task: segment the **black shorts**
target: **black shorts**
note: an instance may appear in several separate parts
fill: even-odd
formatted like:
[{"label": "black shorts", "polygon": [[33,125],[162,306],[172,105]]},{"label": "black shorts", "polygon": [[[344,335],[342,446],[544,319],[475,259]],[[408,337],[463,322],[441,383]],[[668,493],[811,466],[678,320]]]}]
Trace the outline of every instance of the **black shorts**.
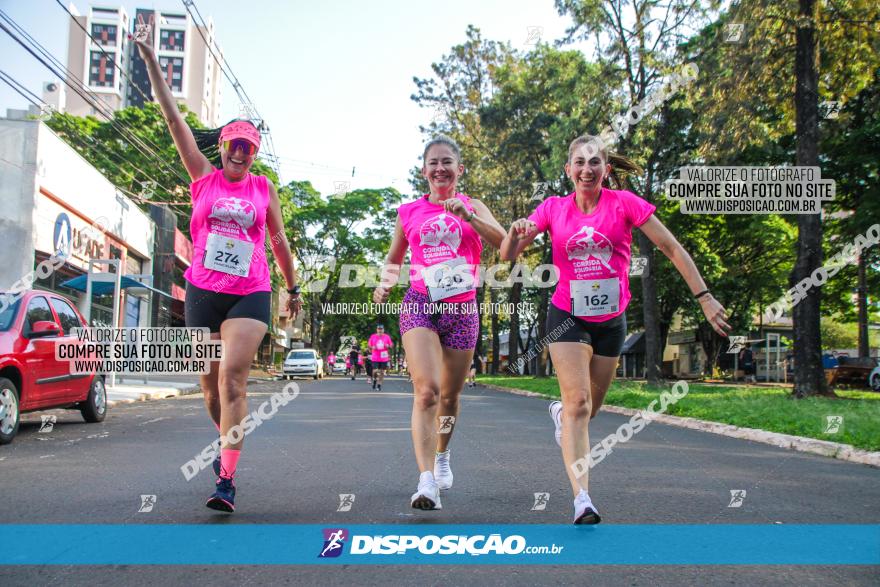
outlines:
[{"label": "black shorts", "polygon": [[388,361],[374,361],[373,364],[373,369],[376,370],[380,369],[385,370],[389,369],[388,368]]},{"label": "black shorts", "polygon": [[185,326],[190,327],[208,327],[212,333],[220,332],[220,326],[224,320],[232,318],[250,318],[264,322],[267,326],[271,326],[271,292],[262,291],[244,295],[217,293],[199,288],[187,281],[185,293]]},{"label": "black shorts", "polygon": [[[546,323],[546,331],[548,335],[558,328],[561,334],[556,339],[550,339],[550,343],[555,342],[578,342],[591,345],[595,355],[610,357],[619,357],[626,338],[626,322],[625,313],[604,322],[587,322],[576,317],[570,313],[562,310],[551,303]],[[569,317],[574,321],[574,325],[567,329],[562,325]]]}]

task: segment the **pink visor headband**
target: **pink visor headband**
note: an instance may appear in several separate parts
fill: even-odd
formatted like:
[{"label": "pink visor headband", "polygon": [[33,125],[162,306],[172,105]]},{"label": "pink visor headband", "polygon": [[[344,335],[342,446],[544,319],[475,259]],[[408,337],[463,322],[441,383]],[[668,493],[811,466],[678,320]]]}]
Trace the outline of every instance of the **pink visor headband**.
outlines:
[{"label": "pink visor headband", "polygon": [[232,140],[238,138],[244,139],[255,145],[259,151],[261,140],[260,133],[254,126],[247,122],[237,121],[228,124],[224,126],[221,132],[220,139],[222,141]]}]

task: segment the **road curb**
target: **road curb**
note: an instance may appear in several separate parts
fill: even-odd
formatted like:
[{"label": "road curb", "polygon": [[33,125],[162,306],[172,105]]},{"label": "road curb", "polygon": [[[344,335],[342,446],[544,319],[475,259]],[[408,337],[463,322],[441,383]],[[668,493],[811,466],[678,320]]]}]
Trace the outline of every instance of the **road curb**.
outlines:
[{"label": "road curb", "polygon": [[[197,393],[201,390],[197,384],[192,386],[183,388],[155,388],[150,391],[112,391],[109,387],[107,391],[108,399],[107,406],[112,407],[122,404],[128,404],[143,401],[147,401],[159,399],[164,399]],[[129,394],[132,396],[109,400],[110,395],[119,395],[121,394]]]},{"label": "road curb", "polygon": [[[819,455],[880,468],[880,452],[868,451],[856,448],[852,445],[749,428],[692,418],[661,414],[654,417],[654,421],[674,426],[772,445],[781,448]],[[559,399],[549,395],[494,385],[480,383],[483,387],[526,397],[536,397],[548,399]],[[604,404],[600,410],[626,416],[633,416],[641,410]]]}]

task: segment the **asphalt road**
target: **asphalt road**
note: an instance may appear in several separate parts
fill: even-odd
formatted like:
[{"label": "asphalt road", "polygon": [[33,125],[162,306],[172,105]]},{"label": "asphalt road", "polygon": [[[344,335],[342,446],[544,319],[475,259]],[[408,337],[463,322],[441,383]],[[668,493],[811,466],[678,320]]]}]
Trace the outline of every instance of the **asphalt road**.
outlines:
[{"label": "asphalt road", "polygon": [[[564,524],[570,521],[572,502],[545,401],[478,388],[466,388],[452,446],[455,488],[443,494],[443,511],[425,512],[411,509],[408,502],[419,478],[409,437],[410,383],[398,377],[387,381],[383,392],[372,392],[363,378],[355,382],[337,377],[321,381],[297,380],[302,393],[247,438],[237,477],[236,514],[220,515],[203,506],[214,481],[206,470],[187,483],[179,468],[217,436],[198,395],[116,406],[103,424],[85,424],[77,412],[57,411],[25,415],[16,441],[0,448],[0,524],[217,524],[266,524]],[[607,524],[880,524],[880,471],[869,467],[720,436],[652,423],[630,442],[619,446],[592,472],[591,495]],[[456,585],[460,584],[733,585],[880,585],[880,568],[861,566],[466,566],[225,566],[55,566],[0,567],[0,585],[121,585],[190,584],[231,585],[294,584],[298,585],[375,584]],[[590,425],[593,441],[614,431],[626,418],[604,412]],[[286,381],[250,385],[251,410],[280,390]],[[351,511],[338,513],[339,493],[356,495]],[[536,491],[551,494],[545,511],[532,511]],[[42,413],[58,415],[52,432],[39,432]],[[741,507],[729,508],[731,489],[747,491]],[[152,512],[138,512],[143,494],[157,496]]]}]

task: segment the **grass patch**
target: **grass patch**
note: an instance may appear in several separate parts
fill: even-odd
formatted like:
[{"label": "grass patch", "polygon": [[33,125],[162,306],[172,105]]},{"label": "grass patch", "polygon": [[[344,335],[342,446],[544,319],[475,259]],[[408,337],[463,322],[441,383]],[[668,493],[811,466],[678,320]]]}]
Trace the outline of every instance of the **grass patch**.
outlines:
[{"label": "grass patch", "polygon": [[[864,391],[836,391],[841,399],[819,398],[793,399],[788,389],[739,385],[728,386],[696,383],[688,383],[689,389],[687,396],[669,406],[666,413],[675,415],[800,436],[849,444],[865,450],[880,451],[880,393]],[[643,381],[616,380],[608,391],[605,404],[638,409],[644,409],[668,387],[650,387]],[[553,377],[547,378],[500,376],[478,376],[480,382],[541,393],[549,397],[558,398],[560,394],[557,380]],[[842,416],[842,425],[837,433],[826,433],[827,416]]]}]

